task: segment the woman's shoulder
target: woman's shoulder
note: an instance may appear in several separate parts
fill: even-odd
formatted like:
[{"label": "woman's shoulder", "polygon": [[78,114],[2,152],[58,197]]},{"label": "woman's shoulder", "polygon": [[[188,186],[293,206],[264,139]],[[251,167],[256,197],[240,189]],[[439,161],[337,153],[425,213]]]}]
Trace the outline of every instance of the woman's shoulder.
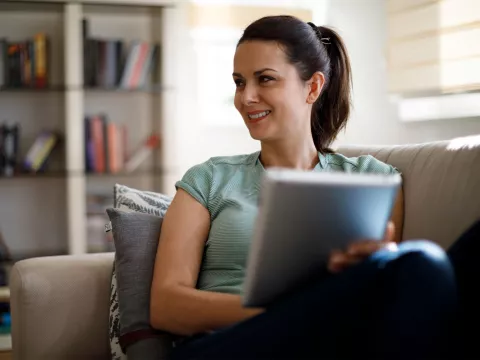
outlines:
[{"label": "woman's shoulder", "polygon": [[177,189],[181,188],[187,192],[208,208],[209,199],[217,193],[235,176],[242,173],[249,174],[249,169],[255,166],[260,152],[250,154],[230,156],[222,156],[212,157],[205,161],[197,164],[191,167],[186,171],[181,180],[177,181],[175,185]]},{"label": "woman's shoulder", "polygon": [[247,166],[254,166],[258,158],[259,152],[254,152],[256,153],[238,155],[226,156],[221,156],[211,157],[205,161],[192,166],[189,170],[189,172],[193,171],[208,172],[213,174],[213,172],[219,173],[230,170],[233,168],[238,169],[238,167]]},{"label": "woman's shoulder", "polygon": [[327,159],[328,167],[333,170],[336,171],[363,173],[391,174],[398,173],[398,170],[393,166],[377,159],[371,155],[363,155],[356,157],[348,157],[339,153],[332,153],[327,155]]},{"label": "woman's shoulder", "polygon": [[213,166],[221,167],[224,166],[228,167],[231,166],[245,165],[247,166],[251,165],[255,165],[259,155],[259,151],[253,153],[247,154],[228,156],[222,156],[212,157],[207,161]]}]

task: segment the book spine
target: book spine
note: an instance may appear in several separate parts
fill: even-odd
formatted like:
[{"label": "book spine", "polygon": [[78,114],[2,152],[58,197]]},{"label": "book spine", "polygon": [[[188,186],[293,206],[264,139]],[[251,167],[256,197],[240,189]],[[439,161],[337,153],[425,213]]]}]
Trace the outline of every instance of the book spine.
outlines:
[{"label": "book spine", "polygon": [[94,151],[95,161],[94,159],[95,167],[95,173],[105,173],[105,155],[103,141],[103,126],[101,118],[97,116],[93,116],[91,119],[92,129],[92,136]]},{"label": "book spine", "polygon": [[30,61],[31,62],[30,67],[30,81],[32,86],[36,85],[35,84],[35,73],[36,69],[35,50],[35,42],[33,41],[29,41],[29,45]]},{"label": "book spine", "polygon": [[91,141],[90,120],[88,116],[85,116],[84,121],[84,140],[85,144],[84,148],[85,166],[85,170],[88,174],[89,173],[93,171],[93,167],[92,165],[93,163],[91,155],[92,155],[91,150],[91,144],[90,146]]},{"label": "book spine", "polygon": [[0,88],[5,86],[7,85],[5,68],[6,66],[5,62],[6,56],[6,40],[2,39],[0,39]]},{"label": "book spine", "polygon": [[111,172],[110,166],[110,162],[109,160],[111,155],[109,151],[109,142],[108,125],[109,121],[106,115],[100,115],[100,118],[102,122],[102,137],[103,153],[103,157],[104,171],[108,173],[109,172]]},{"label": "book spine", "polygon": [[120,85],[123,88],[129,88],[130,80],[136,61],[139,55],[140,50],[140,46],[141,44],[137,41],[135,41],[132,45],[129,52],[125,65]]},{"label": "book spine", "polygon": [[25,42],[26,43],[22,43],[19,45],[20,57],[20,65],[21,85],[26,87],[28,79],[28,75],[26,69],[26,64],[28,63],[27,48],[27,43]]},{"label": "book spine", "polygon": [[106,66],[105,85],[110,88],[116,86],[116,79],[117,73],[116,66],[117,68],[116,59],[116,41],[108,41],[106,44]]},{"label": "book spine", "polygon": [[156,47],[152,45],[148,45],[148,51],[147,53],[145,62],[141,70],[141,75],[140,73],[138,84],[139,87],[144,87],[147,85],[148,81],[148,76],[150,72],[152,67],[155,49]]},{"label": "book spine", "polygon": [[19,132],[19,128],[17,124],[9,127],[7,126],[4,127],[4,154],[5,158],[4,175],[7,176],[13,176],[14,174],[17,163],[18,143]]},{"label": "book spine", "polygon": [[0,175],[4,175],[5,161],[4,140],[6,130],[4,124],[1,124],[0,127]]},{"label": "book spine", "polygon": [[7,63],[8,61],[7,68],[9,81],[8,86],[14,87],[18,87],[21,85],[20,78],[20,74],[19,49],[17,44],[11,43],[8,45],[7,56]]},{"label": "book spine", "polygon": [[107,126],[108,128],[108,145],[109,163],[110,173],[114,173],[118,172],[118,168],[117,145],[117,133],[116,126],[113,122],[109,122]]},{"label": "book spine", "polygon": [[30,41],[27,41],[23,50],[24,54],[23,73],[23,80],[24,85],[29,86],[32,84],[31,79],[31,64]]},{"label": "book spine", "polygon": [[35,86],[38,88],[42,88],[46,87],[47,83],[47,40],[45,34],[38,34],[34,36],[35,48]]},{"label": "book spine", "polygon": [[146,58],[147,58],[149,45],[147,43],[143,42],[140,47],[139,53],[134,65],[131,76],[129,80],[129,88],[135,88],[139,87],[140,79],[143,67],[145,66]]},{"label": "book spine", "polygon": [[125,152],[124,147],[125,147],[124,138],[124,132],[125,126],[121,125],[117,125],[116,128],[116,151],[118,163],[117,162],[118,170],[118,171],[122,171],[125,163],[124,152]]},{"label": "book spine", "polygon": [[123,43],[120,41],[116,41],[116,45],[115,47],[116,51],[115,56],[116,54],[116,67],[115,82],[115,86],[117,86],[120,84],[122,76],[122,72],[124,64],[123,51]]}]

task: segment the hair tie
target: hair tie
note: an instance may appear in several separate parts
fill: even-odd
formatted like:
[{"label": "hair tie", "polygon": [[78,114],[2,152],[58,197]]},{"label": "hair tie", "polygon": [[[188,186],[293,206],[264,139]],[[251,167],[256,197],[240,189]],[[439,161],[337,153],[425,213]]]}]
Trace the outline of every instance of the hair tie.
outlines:
[{"label": "hair tie", "polygon": [[322,35],[320,29],[316,25],[311,22],[308,22],[308,25],[314,30],[317,37],[324,45],[329,45],[331,44],[330,39],[330,37],[322,37]]}]

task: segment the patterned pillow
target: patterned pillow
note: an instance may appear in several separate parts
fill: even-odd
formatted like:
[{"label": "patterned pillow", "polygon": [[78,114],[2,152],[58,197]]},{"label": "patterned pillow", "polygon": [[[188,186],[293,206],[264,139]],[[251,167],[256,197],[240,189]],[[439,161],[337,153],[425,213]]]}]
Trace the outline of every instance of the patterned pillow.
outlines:
[{"label": "patterned pillow", "polygon": [[[124,185],[115,184],[114,189],[114,207],[129,211],[133,211],[151,214],[163,217],[165,214],[172,200],[172,197],[159,193],[144,191],[128,187]],[[127,360],[126,356],[121,349],[119,341],[120,335],[120,324],[118,302],[117,283],[115,267],[114,265],[113,270],[111,284],[110,309],[109,324],[109,332],[111,356],[111,360]]]}]

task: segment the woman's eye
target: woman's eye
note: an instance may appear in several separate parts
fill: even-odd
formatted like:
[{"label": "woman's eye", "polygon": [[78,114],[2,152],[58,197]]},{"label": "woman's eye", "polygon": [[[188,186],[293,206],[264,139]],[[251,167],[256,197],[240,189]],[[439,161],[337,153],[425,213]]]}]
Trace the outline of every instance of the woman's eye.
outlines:
[{"label": "woman's eye", "polygon": [[261,76],[259,77],[260,83],[266,83],[272,80],[274,80],[274,78],[271,78],[273,77],[262,75],[264,76]]},{"label": "woman's eye", "polygon": [[243,86],[244,83],[243,80],[239,79],[235,79],[234,81],[237,88],[238,87]]}]

